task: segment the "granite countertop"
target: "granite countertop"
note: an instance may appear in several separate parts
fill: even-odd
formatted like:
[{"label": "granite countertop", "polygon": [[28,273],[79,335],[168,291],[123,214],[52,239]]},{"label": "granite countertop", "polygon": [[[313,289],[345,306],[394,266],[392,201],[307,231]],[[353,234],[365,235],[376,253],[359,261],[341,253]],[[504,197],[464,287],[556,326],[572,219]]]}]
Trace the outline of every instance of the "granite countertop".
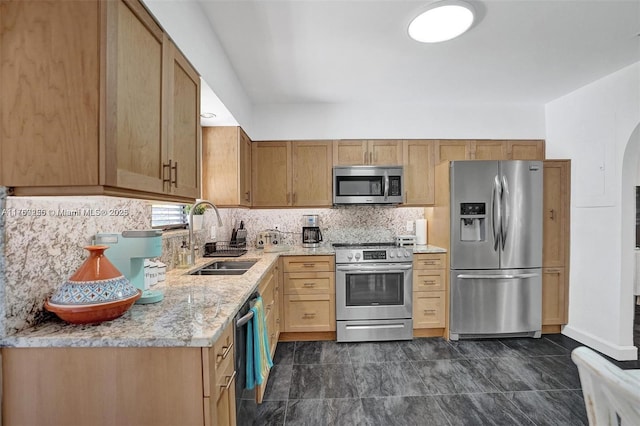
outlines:
[{"label": "granite countertop", "polygon": [[[174,269],[166,274],[166,280],[152,288],[164,291],[164,299],[157,304],[135,305],[121,317],[115,320],[93,325],[73,325],[55,318],[0,340],[0,346],[5,347],[210,347],[236,315],[242,305],[257,288],[264,275],[280,256],[317,255],[334,255],[334,249],[327,244],[316,248],[286,247],[287,251],[266,252],[262,250],[251,250],[243,256],[234,258],[202,258],[190,269]],[[245,274],[237,276],[190,276],[189,272],[217,260],[254,260],[258,261]],[[433,246],[416,246],[413,253],[446,252],[446,250]]]}]

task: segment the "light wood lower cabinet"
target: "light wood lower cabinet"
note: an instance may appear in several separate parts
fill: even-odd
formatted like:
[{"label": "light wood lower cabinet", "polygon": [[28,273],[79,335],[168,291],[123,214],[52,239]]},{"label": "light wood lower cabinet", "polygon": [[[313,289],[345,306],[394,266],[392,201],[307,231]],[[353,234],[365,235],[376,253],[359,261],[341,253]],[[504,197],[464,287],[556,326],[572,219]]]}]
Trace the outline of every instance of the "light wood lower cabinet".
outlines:
[{"label": "light wood lower cabinet", "polygon": [[3,395],[2,418],[3,425],[73,424],[117,426],[127,424],[178,425],[235,425],[234,325],[229,325],[212,348],[185,347],[159,348],[2,348],[2,391]]},{"label": "light wood lower cabinet", "polygon": [[447,316],[448,312],[447,305],[447,274],[446,253],[426,253],[414,255],[413,268],[413,321],[414,335],[420,335],[427,329],[431,329],[432,335],[444,335],[444,331],[447,325]]},{"label": "light wood lower cabinet", "polygon": [[283,292],[283,302],[284,332],[332,332],[336,330],[335,309],[335,258],[331,256],[287,256],[282,258],[284,275]]}]

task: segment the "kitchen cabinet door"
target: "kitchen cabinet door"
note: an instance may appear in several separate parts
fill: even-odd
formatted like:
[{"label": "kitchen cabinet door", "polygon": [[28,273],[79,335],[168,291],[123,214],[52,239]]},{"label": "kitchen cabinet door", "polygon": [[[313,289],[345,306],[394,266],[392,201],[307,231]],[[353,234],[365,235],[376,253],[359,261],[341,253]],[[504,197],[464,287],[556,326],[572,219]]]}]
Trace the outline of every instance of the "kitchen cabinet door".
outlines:
[{"label": "kitchen cabinet door", "polygon": [[292,186],[293,190],[292,203],[295,206],[323,206],[327,207],[332,205],[332,150],[333,146],[331,142],[323,141],[297,141],[292,143],[292,169],[293,177]]},{"label": "kitchen cabinet door", "polygon": [[478,140],[471,142],[472,146],[472,158],[476,160],[505,160],[508,158],[507,151],[507,145],[505,141]]},{"label": "kitchen cabinet door", "polygon": [[569,226],[570,180],[570,160],[548,160],[544,162],[543,221],[543,267],[564,267],[568,265]]},{"label": "kitchen cabinet door", "polygon": [[202,129],[202,155],[203,159],[202,164],[203,175],[202,179],[203,193],[203,198],[210,200],[219,207],[251,206],[251,141],[241,127],[221,126],[219,127],[206,127]]},{"label": "kitchen cabinet door", "polygon": [[432,205],[434,202],[434,142],[426,140],[405,140],[403,143],[403,159],[405,190],[405,206],[413,206]]},{"label": "kitchen cabinet door", "polygon": [[508,159],[515,160],[545,160],[545,146],[544,141],[538,140],[529,141],[523,140],[518,141],[507,141]]},{"label": "kitchen cabinet door", "polygon": [[368,164],[373,165],[402,165],[402,141],[396,140],[369,140],[368,144],[369,160]]},{"label": "kitchen cabinet door", "polygon": [[252,145],[252,181],[253,207],[275,207],[290,206],[292,202],[291,169],[291,144],[288,142],[254,142]]},{"label": "kitchen cabinet door", "polygon": [[98,83],[101,70],[101,56],[99,51],[101,10],[98,2],[35,2],[31,1],[9,2],[2,1],[0,8],[0,185],[24,187],[36,186],[99,185],[99,146],[100,98]]},{"label": "kitchen cabinet door", "polygon": [[543,268],[542,291],[542,325],[559,325],[566,324],[568,320],[568,284],[565,275],[565,268]]},{"label": "kitchen cabinet door", "polygon": [[444,161],[463,160],[467,160],[472,159],[470,149],[471,147],[469,141],[461,140],[437,140],[435,143],[435,163],[436,165]]},{"label": "kitchen cabinet door", "polygon": [[363,140],[340,140],[333,143],[333,164],[341,166],[350,165],[361,165],[368,164],[368,158],[367,141]]},{"label": "kitchen cabinet door", "polygon": [[166,82],[167,86],[165,92],[169,100],[164,104],[168,107],[167,115],[170,119],[165,121],[167,126],[168,144],[166,159],[171,162],[171,172],[169,186],[171,194],[192,198],[201,198],[201,165],[200,92],[200,77],[182,54],[173,43],[169,42],[166,46],[167,52],[165,56],[168,65]]},{"label": "kitchen cabinet door", "polygon": [[165,158],[166,140],[162,140],[163,134],[163,51],[168,40],[159,25],[155,23],[139,3],[120,0],[106,3],[108,20],[116,22],[114,38],[107,38],[107,56],[113,50],[116,54],[111,58],[107,57],[108,66],[112,67],[112,79],[107,80],[106,92],[108,109],[116,114],[107,116],[106,173],[106,184],[111,186],[157,193],[165,192],[163,172],[170,173],[163,166]]}]

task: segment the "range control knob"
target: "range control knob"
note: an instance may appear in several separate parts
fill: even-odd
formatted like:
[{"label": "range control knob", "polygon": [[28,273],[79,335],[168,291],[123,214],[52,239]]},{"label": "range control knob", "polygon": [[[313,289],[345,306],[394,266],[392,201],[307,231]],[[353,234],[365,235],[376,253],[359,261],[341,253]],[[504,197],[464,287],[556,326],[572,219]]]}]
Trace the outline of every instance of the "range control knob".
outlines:
[{"label": "range control knob", "polygon": [[392,260],[395,256],[395,252],[393,250],[389,250],[389,256]]},{"label": "range control knob", "polygon": [[404,253],[404,257],[406,258],[410,257],[410,253],[409,252],[405,250]]},{"label": "range control knob", "polygon": [[347,257],[350,262],[353,258],[353,254],[352,253],[348,253],[347,256]]},{"label": "range control knob", "polygon": [[356,253],[355,255],[355,259],[358,260],[359,260],[361,256],[360,253]]}]

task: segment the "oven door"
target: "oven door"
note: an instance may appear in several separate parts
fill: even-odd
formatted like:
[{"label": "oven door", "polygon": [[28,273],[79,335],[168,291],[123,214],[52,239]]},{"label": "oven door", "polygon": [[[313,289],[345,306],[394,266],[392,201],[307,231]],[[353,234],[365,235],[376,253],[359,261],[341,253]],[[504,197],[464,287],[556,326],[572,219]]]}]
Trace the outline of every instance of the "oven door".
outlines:
[{"label": "oven door", "polygon": [[412,264],[389,263],[387,264],[342,264],[336,265],[336,320],[396,319],[412,318]]}]

